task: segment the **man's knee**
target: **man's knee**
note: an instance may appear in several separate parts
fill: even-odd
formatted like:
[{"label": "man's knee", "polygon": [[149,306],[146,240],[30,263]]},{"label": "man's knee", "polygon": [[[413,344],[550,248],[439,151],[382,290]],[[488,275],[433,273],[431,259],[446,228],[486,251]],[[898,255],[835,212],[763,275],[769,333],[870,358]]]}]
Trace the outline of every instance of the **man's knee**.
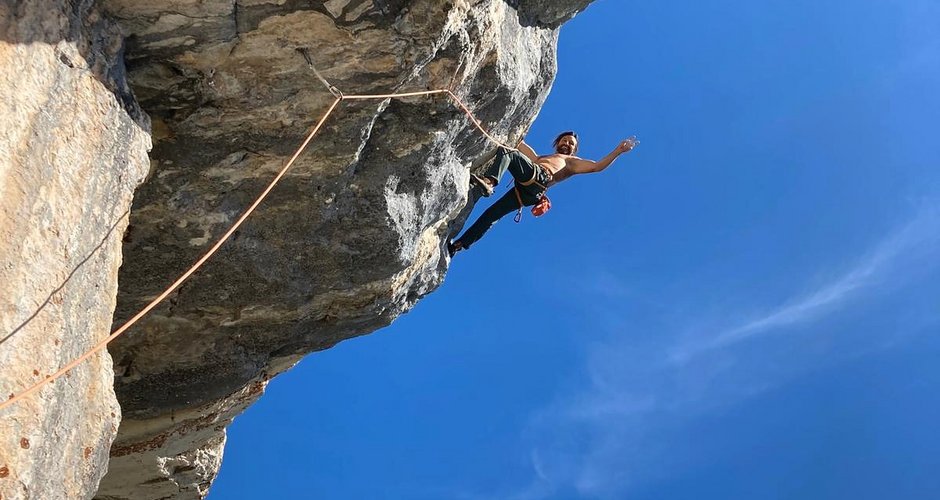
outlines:
[{"label": "man's knee", "polygon": [[521,182],[527,182],[535,174],[535,168],[527,158],[520,154],[520,156],[512,159],[508,169],[515,179]]}]

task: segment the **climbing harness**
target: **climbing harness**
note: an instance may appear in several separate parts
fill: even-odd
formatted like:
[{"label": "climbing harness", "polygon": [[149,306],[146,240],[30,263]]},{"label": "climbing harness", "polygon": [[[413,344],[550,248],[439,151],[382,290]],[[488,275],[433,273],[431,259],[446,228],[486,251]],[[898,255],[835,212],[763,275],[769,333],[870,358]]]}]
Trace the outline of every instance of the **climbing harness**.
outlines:
[{"label": "climbing harness", "polygon": [[236,231],[254,211],[286,173],[311,141],[340,102],[351,100],[378,100],[439,94],[447,94],[467,116],[474,125],[490,141],[501,147],[514,151],[518,149],[506,145],[489,134],[465,104],[449,89],[373,95],[346,95],[322,76],[315,66],[307,48],[297,48],[298,52],[302,55],[314,74],[335,98],[333,102],[286,164],[243,214],[218,240],[209,250],[163,292],[155,298],[135,315],[104,339],[57,371],[19,392],[11,394],[5,401],[0,402],[0,411],[8,407],[37,391],[45,385],[51,383],[106,347],[110,343],[125,332],[164,300],[206,262]]},{"label": "climbing harness", "polygon": [[534,164],[533,175],[529,180],[522,182],[518,182],[513,187],[519,207],[513,220],[517,223],[521,222],[524,207],[518,187],[518,185],[526,186],[535,185],[541,188],[542,192],[539,196],[539,201],[532,207],[531,212],[535,217],[540,217],[549,211],[551,207],[551,203],[547,195],[547,186],[540,183],[536,180],[539,170],[543,171],[550,181],[553,175],[539,164]]}]

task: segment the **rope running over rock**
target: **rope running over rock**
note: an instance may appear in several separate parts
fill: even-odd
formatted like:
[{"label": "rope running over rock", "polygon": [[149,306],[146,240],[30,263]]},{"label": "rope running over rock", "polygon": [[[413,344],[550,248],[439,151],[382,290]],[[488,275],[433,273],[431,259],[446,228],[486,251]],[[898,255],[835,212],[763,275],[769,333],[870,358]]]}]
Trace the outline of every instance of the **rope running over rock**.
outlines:
[{"label": "rope running over rock", "polygon": [[104,348],[146,315],[164,300],[194,273],[220,248],[254,211],[286,173],[300,155],[305,149],[340,102],[346,100],[374,100],[444,94],[450,96],[459,107],[488,140],[508,150],[516,150],[516,148],[505,145],[486,131],[480,122],[463,102],[450,89],[371,95],[346,95],[326,80],[314,66],[310,57],[305,49],[298,49],[318,78],[336,98],[291,158],[264,190],[241,216],[219,239],[209,250],[163,292],[107,337],[95,345],[89,350],[55,372],[18,393],[11,394],[7,400],[0,402],[0,411],[23,399],[62,376]]}]

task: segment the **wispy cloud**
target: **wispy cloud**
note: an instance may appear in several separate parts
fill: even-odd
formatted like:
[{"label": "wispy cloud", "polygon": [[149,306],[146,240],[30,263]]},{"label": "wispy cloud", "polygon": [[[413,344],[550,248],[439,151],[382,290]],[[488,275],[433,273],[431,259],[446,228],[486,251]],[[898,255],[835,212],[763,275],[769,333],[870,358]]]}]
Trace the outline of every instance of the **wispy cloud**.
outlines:
[{"label": "wispy cloud", "polygon": [[[600,343],[589,349],[585,369],[586,377],[580,387],[559,396],[556,401],[533,416],[527,435],[532,443],[532,483],[512,496],[521,499],[551,498],[565,491],[576,491],[585,497],[620,498],[635,482],[653,479],[690,458],[674,451],[676,430],[696,416],[713,413],[781,384],[818,364],[832,361],[833,353],[812,353],[803,342],[787,342],[787,333],[811,332],[818,337],[836,334],[829,329],[812,329],[814,325],[854,309],[850,306],[879,297],[884,291],[897,289],[937,264],[940,251],[940,210],[933,208],[923,210],[864,253],[848,269],[782,303],[737,324],[704,328],[694,326],[701,323],[690,317],[685,328],[656,335],[666,340],[658,346],[637,345],[628,340]],[[625,290],[606,278],[601,289],[610,291]]]},{"label": "wispy cloud", "polygon": [[742,324],[731,327],[697,343],[680,346],[672,358],[677,361],[682,361],[704,350],[719,348],[796,325],[814,320],[834,310],[865,292],[871,292],[875,285],[893,273],[902,274],[904,269],[897,269],[899,264],[913,270],[929,252],[935,250],[940,239],[940,217],[934,209],[925,209],[903,227],[887,237],[872,251],[848,271],[814,290],[799,296],[782,306],[772,310]]}]

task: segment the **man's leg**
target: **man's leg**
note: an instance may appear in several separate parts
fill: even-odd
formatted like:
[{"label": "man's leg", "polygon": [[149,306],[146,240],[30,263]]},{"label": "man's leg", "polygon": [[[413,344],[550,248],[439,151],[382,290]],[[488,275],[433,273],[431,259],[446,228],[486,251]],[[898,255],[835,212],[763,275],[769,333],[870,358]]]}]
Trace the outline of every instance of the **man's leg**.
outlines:
[{"label": "man's leg", "polygon": [[526,156],[517,151],[510,151],[498,146],[495,156],[483,174],[484,178],[492,179],[493,183],[491,187],[495,187],[499,182],[507,170],[515,179],[520,182],[526,182],[530,180],[534,174],[536,168]]},{"label": "man's leg", "polygon": [[470,248],[470,246],[481,238],[492,226],[497,220],[519,208],[519,206],[514,189],[510,189],[487,209],[483,213],[463,235],[452,243],[451,247],[457,250]]}]

